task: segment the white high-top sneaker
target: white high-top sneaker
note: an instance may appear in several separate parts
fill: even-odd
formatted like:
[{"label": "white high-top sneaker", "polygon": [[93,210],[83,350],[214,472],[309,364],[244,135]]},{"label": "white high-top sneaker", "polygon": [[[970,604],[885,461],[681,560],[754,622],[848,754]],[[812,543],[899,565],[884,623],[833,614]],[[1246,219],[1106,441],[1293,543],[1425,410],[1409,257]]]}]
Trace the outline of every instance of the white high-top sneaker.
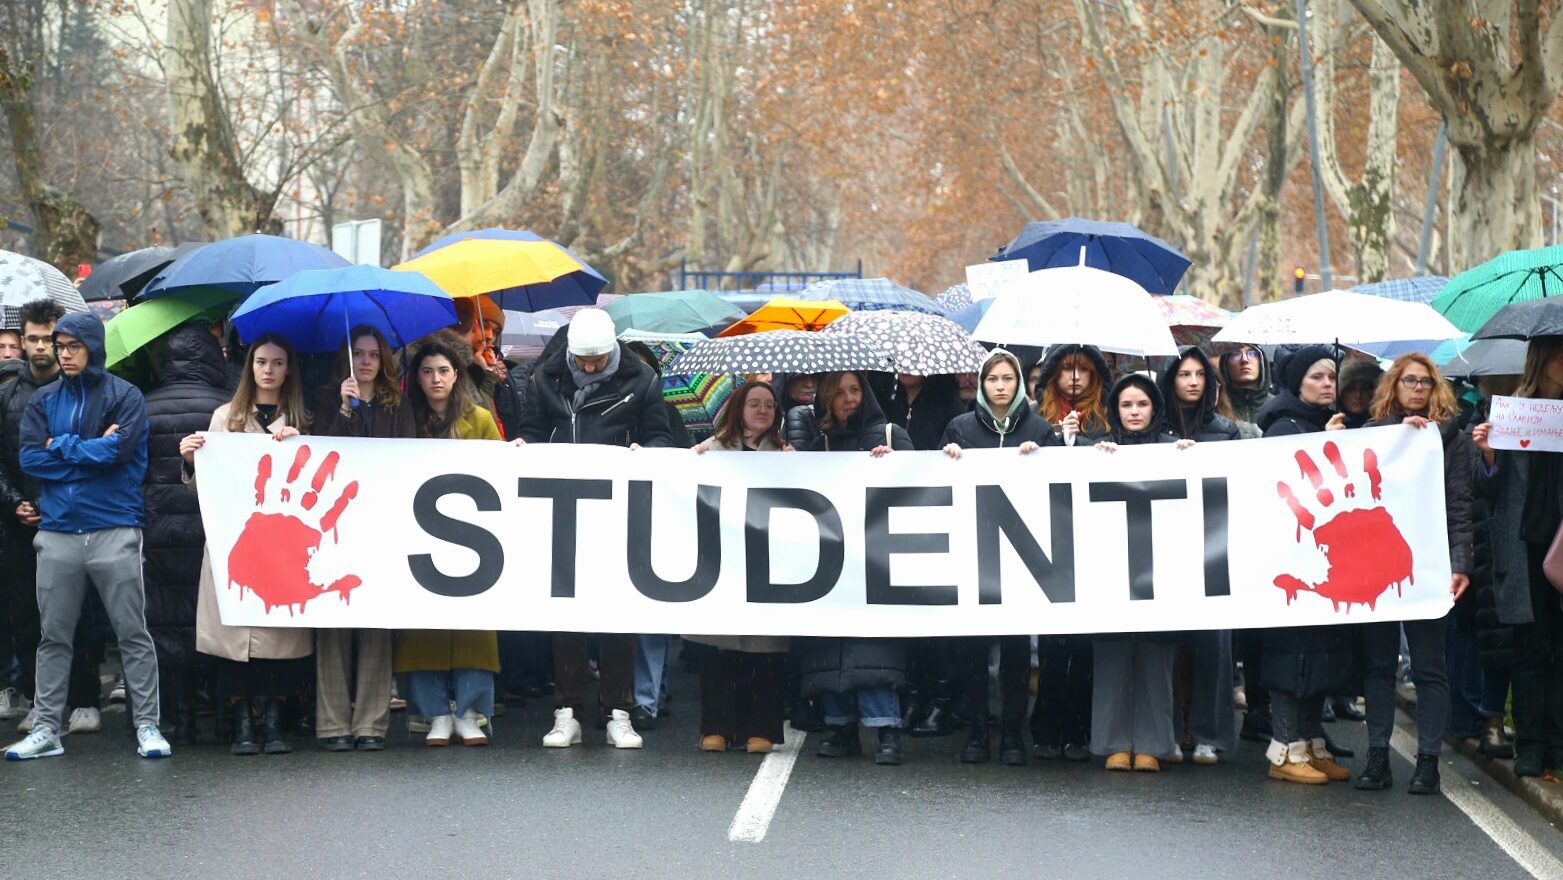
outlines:
[{"label": "white high-top sneaker", "polygon": [[454,718],[455,736],[462,740],[463,744],[469,746],[484,746],[488,744],[488,738],[478,725],[478,714],[474,709],[468,708],[463,714]]},{"label": "white high-top sneaker", "polygon": [[455,722],[454,716],[447,714],[430,719],[430,727],[425,742],[427,746],[448,746],[454,732]]},{"label": "white high-top sneaker", "polygon": [[608,744],[621,749],[638,749],[643,747],[643,739],[634,729],[627,712],[623,710],[614,709],[606,727],[606,740]]},{"label": "white high-top sneaker", "polygon": [[565,748],[580,743],[582,739],[582,731],[580,723],[574,718],[573,709],[567,708],[561,708],[554,711],[555,722],[553,727],[545,736],[543,742],[544,747],[553,748]]}]

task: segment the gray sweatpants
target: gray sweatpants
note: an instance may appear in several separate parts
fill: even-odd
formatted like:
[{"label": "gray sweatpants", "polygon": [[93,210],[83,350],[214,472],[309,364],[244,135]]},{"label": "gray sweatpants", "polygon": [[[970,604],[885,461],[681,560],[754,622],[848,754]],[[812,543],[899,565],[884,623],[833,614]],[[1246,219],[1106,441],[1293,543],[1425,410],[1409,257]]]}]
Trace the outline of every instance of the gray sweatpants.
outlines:
[{"label": "gray sweatpants", "polygon": [[40,721],[58,732],[63,729],[74,634],[89,584],[96,587],[118,640],[126,679],[127,697],[137,725],[159,723],[158,677],[155,650],[145,622],[141,529],[113,528],[78,535],[39,530],[33,544],[37,552],[37,596],[41,622],[41,638],[37,653],[37,680],[35,704]]}]

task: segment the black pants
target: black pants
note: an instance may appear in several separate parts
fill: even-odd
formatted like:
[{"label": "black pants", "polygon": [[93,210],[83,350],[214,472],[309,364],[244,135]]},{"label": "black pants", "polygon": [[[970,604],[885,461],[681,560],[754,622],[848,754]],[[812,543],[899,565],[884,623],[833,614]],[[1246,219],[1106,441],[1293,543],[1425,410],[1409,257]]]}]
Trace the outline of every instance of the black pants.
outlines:
[{"label": "black pants", "polygon": [[[589,665],[589,635],[581,633],[562,633],[552,635],[555,683],[554,708],[572,708],[578,721],[584,718],[585,698],[591,679]],[[629,711],[633,706],[633,678],[636,655],[636,637],[632,634],[602,634],[598,639],[600,701],[604,709]]]},{"label": "black pants", "polygon": [[1038,643],[1039,677],[1036,700],[1029,719],[1034,743],[1061,747],[1072,744],[1086,746],[1090,740],[1092,685],[1092,643],[1090,635],[1040,636]]},{"label": "black pants", "polygon": [[303,690],[306,672],[311,682],[314,678],[309,658],[283,660],[273,659],[253,659],[246,662],[218,659],[216,663],[216,676],[219,690],[229,701],[247,699],[261,701],[271,698],[284,698],[297,696]]},{"label": "black pants", "polygon": [[702,736],[715,735],[724,737],[730,744],[741,745],[751,738],[762,738],[778,744],[783,741],[783,728],[787,655],[782,653],[755,653],[727,650],[709,650],[702,655],[700,678],[701,712],[700,732]]},{"label": "black pants", "polygon": [[1512,708],[1516,731],[1516,754],[1541,754],[1549,765],[1563,764],[1563,611],[1558,594],[1546,579],[1541,565],[1546,548],[1527,544],[1531,600],[1534,622],[1516,627],[1518,653],[1511,671]]},{"label": "black pants", "polygon": [[495,681],[501,690],[513,696],[522,694],[529,689],[545,689],[552,684],[552,643],[550,634],[543,632],[498,632],[498,644],[501,671]]},{"label": "black pants", "polygon": [[[18,662],[17,689],[30,700],[36,695],[36,657],[41,637],[41,620],[37,599],[36,552],[31,544],[37,531],[14,523],[5,526],[1,535],[0,598],[11,629],[11,645]],[[73,637],[73,654],[67,693],[67,705],[71,708],[100,708],[102,687],[98,676],[104,648],[102,633],[106,616],[96,591],[89,591]]]},{"label": "black pants", "polygon": [[[1404,625],[1417,697],[1416,725],[1419,755],[1439,755],[1450,712],[1450,690],[1445,658],[1446,618],[1428,620],[1406,620]],[[1389,747],[1394,722],[1396,678],[1399,655],[1401,622],[1380,622],[1365,624],[1363,628],[1366,660],[1366,674],[1364,686],[1370,747]]]},{"label": "black pants", "polygon": [[[1000,650],[999,678],[1001,703],[1001,723],[1005,729],[1019,729],[1026,717],[1030,663],[1030,644],[1027,636],[1004,636],[997,639]],[[958,639],[957,651],[960,662],[963,693],[969,717],[974,724],[986,721],[990,717],[989,656],[993,639],[984,637]]]}]

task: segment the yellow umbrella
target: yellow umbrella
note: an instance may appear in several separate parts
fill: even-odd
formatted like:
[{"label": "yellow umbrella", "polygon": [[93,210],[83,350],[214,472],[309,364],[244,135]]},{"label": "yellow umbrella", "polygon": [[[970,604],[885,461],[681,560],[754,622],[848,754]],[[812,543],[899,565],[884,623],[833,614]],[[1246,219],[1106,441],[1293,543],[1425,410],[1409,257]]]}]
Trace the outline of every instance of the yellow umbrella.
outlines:
[{"label": "yellow umbrella", "polygon": [[560,245],[543,239],[466,238],[434,249],[392,268],[420,272],[456,299],[490,295],[505,309],[527,311],[595,304],[597,294],[606,283],[601,275]]},{"label": "yellow umbrella", "polygon": [[833,300],[822,300],[816,301],[785,298],[778,298],[770,301],[746,318],[735,323],[722,331],[718,336],[727,337],[774,330],[794,330],[817,331],[851,311],[843,303]]}]

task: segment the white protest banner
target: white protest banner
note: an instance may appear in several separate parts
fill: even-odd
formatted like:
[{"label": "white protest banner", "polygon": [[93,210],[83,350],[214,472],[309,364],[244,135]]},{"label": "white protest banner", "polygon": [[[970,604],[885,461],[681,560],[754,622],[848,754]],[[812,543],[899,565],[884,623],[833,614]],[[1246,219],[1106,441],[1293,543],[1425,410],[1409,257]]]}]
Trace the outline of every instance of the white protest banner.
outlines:
[{"label": "white protest banner", "polygon": [[221,615],[229,625],[894,636],[1150,631],[1241,628],[1437,617],[1448,611],[1450,573],[1442,492],[1442,449],[1437,431],[1396,426],[1192,447],[1048,448],[1024,457],[1014,450],[969,451],[959,462],[937,453],[735,453],[539,444],[518,448],[499,442],[301,438],[280,442],[252,435],[213,433],[197,456],[199,495]]},{"label": "white protest banner", "polygon": [[995,297],[1005,283],[1018,278],[1024,278],[1029,272],[1028,262],[1022,259],[988,262],[967,266],[965,271],[970,297],[975,302]]},{"label": "white protest banner", "polygon": [[1501,396],[1494,396],[1491,400],[1489,417],[1492,427],[1489,437],[1489,444],[1496,449],[1551,452],[1563,451],[1563,401]]}]

